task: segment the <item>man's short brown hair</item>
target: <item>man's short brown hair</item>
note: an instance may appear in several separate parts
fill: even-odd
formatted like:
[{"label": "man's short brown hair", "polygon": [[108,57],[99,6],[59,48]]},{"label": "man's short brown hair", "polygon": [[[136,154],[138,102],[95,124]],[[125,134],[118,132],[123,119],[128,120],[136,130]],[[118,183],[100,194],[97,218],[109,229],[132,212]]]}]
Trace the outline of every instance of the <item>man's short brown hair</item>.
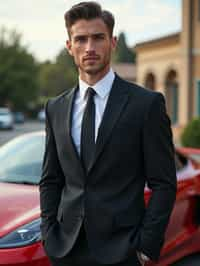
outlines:
[{"label": "man's short brown hair", "polygon": [[70,38],[70,29],[73,24],[77,21],[81,19],[89,20],[97,18],[101,18],[103,20],[107,27],[111,38],[113,34],[114,22],[115,24],[114,16],[110,12],[106,10],[102,10],[101,6],[96,2],[92,1],[88,2],[81,2],[77,4],[72,6],[65,14],[64,16],[65,20],[65,24]]}]

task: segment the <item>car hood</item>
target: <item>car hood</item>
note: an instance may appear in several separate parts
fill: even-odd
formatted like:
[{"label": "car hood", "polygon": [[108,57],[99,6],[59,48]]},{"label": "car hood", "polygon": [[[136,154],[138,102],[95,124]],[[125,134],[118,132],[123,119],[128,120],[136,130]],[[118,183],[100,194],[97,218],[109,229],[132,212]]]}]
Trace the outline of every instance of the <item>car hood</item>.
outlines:
[{"label": "car hood", "polygon": [[0,181],[0,218],[1,216],[0,223],[0,237],[1,237],[21,226],[32,221],[32,220],[36,219],[40,217],[39,194],[38,186],[16,184],[2,183]]}]

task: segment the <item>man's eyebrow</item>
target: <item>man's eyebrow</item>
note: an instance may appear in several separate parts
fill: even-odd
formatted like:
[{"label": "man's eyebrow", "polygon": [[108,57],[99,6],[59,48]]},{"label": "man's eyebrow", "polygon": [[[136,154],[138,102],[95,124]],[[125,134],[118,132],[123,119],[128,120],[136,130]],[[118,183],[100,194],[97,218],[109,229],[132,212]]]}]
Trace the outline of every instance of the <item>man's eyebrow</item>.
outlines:
[{"label": "man's eyebrow", "polygon": [[105,36],[106,34],[101,32],[99,33],[90,34],[93,36]]},{"label": "man's eyebrow", "polygon": [[105,35],[107,33],[101,32],[97,32],[95,33],[91,34],[93,35]]},{"label": "man's eyebrow", "polygon": [[78,38],[87,37],[87,35],[85,34],[78,34],[74,36],[74,38]]},{"label": "man's eyebrow", "polygon": [[76,38],[88,37],[93,36],[103,36],[107,35],[103,32],[96,32],[98,33],[84,34],[77,34],[73,37]]}]

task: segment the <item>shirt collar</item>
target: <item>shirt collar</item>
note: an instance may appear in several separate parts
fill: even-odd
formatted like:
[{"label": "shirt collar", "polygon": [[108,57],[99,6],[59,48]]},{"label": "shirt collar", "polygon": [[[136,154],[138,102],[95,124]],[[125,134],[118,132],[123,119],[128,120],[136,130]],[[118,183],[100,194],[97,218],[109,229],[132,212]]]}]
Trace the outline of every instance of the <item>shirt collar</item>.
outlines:
[{"label": "shirt collar", "polygon": [[112,69],[112,67],[107,74],[100,80],[95,84],[92,86],[89,85],[85,82],[79,78],[79,83],[80,97],[83,99],[85,97],[86,93],[88,87],[91,87],[95,90],[96,94],[102,98],[105,98],[109,93],[112,87],[113,82],[115,77],[115,75]]}]

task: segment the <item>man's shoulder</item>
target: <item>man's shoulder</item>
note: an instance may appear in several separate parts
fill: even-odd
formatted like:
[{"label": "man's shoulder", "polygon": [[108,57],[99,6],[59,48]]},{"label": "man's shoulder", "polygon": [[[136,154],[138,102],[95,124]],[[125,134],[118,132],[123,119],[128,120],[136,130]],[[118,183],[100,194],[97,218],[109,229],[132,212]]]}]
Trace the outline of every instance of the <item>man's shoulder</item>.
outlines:
[{"label": "man's shoulder", "polygon": [[48,106],[51,107],[55,107],[55,106],[60,104],[63,100],[64,99],[73,92],[74,88],[70,88],[72,89],[69,89],[54,97],[49,99],[48,102]]},{"label": "man's shoulder", "polygon": [[148,89],[136,83],[132,82],[130,82],[124,79],[119,76],[117,76],[118,81],[122,84],[120,85],[123,86],[131,97],[140,99],[150,101],[154,100],[158,95],[162,95],[163,96],[161,92],[150,90],[152,89]]}]

